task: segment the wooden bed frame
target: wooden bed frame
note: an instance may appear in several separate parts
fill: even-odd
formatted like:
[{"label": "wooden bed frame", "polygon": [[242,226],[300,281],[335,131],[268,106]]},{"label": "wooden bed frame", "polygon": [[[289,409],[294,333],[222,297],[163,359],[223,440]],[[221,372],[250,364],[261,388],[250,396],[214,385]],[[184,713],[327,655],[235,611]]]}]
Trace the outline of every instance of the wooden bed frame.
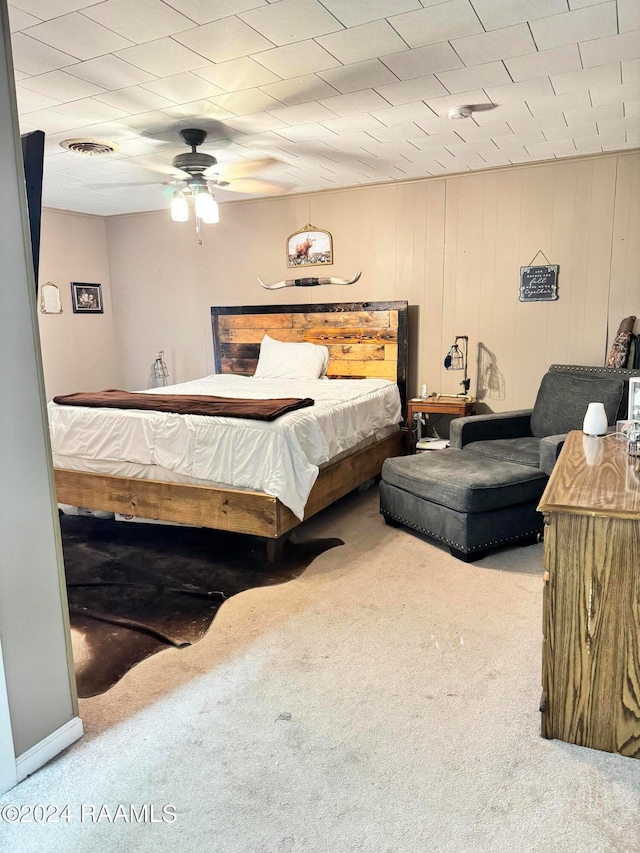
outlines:
[{"label": "wooden bed frame", "polygon": [[[260,342],[264,334],[283,341],[306,341],[329,346],[330,362],[327,374],[330,378],[384,378],[398,381],[404,414],[406,406],[407,328],[407,302],[395,301],[240,307],[215,307],[211,308],[215,367],[217,372],[252,375],[257,363]],[[267,553],[270,560],[279,558],[285,536],[302,522],[276,498],[261,492],[149,480],[55,469],[57,501],[73,505],[259,536],[267,539]],[[305,506],[305,520],[379,473],[386,458],[403,454],[402,434],[398,432],[354,452],[322,468]]]}]

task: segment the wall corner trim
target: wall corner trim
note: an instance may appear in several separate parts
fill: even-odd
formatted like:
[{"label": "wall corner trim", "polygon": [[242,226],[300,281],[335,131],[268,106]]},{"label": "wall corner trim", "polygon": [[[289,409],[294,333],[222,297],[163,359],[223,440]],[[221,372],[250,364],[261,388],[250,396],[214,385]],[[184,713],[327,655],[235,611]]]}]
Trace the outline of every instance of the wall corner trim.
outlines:
[{"label": "wall corner trim", "polygon": [[17,780],[19,783],[32,774],[65,749],[83,736],[83,725],[80,717],[74,717],[69,721],[17,758],[16,762]]}]

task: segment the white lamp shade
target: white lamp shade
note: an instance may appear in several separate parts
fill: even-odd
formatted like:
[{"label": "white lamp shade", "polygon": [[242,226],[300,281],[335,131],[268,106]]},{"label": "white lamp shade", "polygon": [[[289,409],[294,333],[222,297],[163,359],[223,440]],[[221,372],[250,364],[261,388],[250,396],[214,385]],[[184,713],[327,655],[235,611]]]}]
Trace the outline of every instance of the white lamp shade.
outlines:
[{"label": "white lamp shade", "polygon": [[171,200],[171,220],[178,222],[184,222],[188,221],[188,205],[187,200],[182,194],[177,194]]},{"label": "white lamp shade", "polygon": [[195,199],[196,207],[196,214],[201,220],[207,224],[215,224],[219,222],[219,212],[218,205],[214,197],[207,192],[202,192],[197,194]]},{"label": "white lamp shade", "polygon": [[583,432],[588,435],[595,436],[601,436],[606,434],[608,424],[607,417],[603,402],[592,402],[588,404],[583,424]]}]

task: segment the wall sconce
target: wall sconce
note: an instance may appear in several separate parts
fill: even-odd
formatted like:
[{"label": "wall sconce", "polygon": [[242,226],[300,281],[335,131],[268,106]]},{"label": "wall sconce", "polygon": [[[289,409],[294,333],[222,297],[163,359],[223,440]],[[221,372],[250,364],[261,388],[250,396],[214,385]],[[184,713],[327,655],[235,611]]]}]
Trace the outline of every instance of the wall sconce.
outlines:
[{"label": "wall sconce", "polygon": [[[464,370],[464,377],[460,384],[462,385],[464,390],[459,396],[466,396],[469,394],[470,380],[467,375],[468,363],[468,336],[465,335],[461,336],[456,336],[453,344],[450,348],[444,360],[444,367],[448,370]],[[462,342],[460,346],[458,344],[459,340]]]}]

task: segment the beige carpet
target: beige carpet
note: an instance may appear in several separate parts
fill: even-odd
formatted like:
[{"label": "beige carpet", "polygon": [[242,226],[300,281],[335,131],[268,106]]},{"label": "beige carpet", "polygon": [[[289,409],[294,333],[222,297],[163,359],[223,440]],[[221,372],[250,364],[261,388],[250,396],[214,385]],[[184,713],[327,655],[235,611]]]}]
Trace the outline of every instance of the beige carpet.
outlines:
[{"label": "beige carpet", "polygon": [[[302,531],[314,536],[338,536],[347,543],[320,556],[300,578],[284,585],[247,591],[226,602],[205,638],[190,649],[169,651],[143,662],[106,694],[80,703],[87,737],[2,799],[0,803],[70,805],[70,823],[0,826],[1,851],[214,851],[222,853],[408,853],[486,851],[640,851],[640,762],[539,738],[542,546],[507,549],[470,566],[452,559],[447,551],[410,532],[385,526],[378,513],[375,489],[346,499],[309,522]],[[154,804],[156,820],[164,803],[176,806],[174,823],[80,823],[80,803],[106,806]]]}]

